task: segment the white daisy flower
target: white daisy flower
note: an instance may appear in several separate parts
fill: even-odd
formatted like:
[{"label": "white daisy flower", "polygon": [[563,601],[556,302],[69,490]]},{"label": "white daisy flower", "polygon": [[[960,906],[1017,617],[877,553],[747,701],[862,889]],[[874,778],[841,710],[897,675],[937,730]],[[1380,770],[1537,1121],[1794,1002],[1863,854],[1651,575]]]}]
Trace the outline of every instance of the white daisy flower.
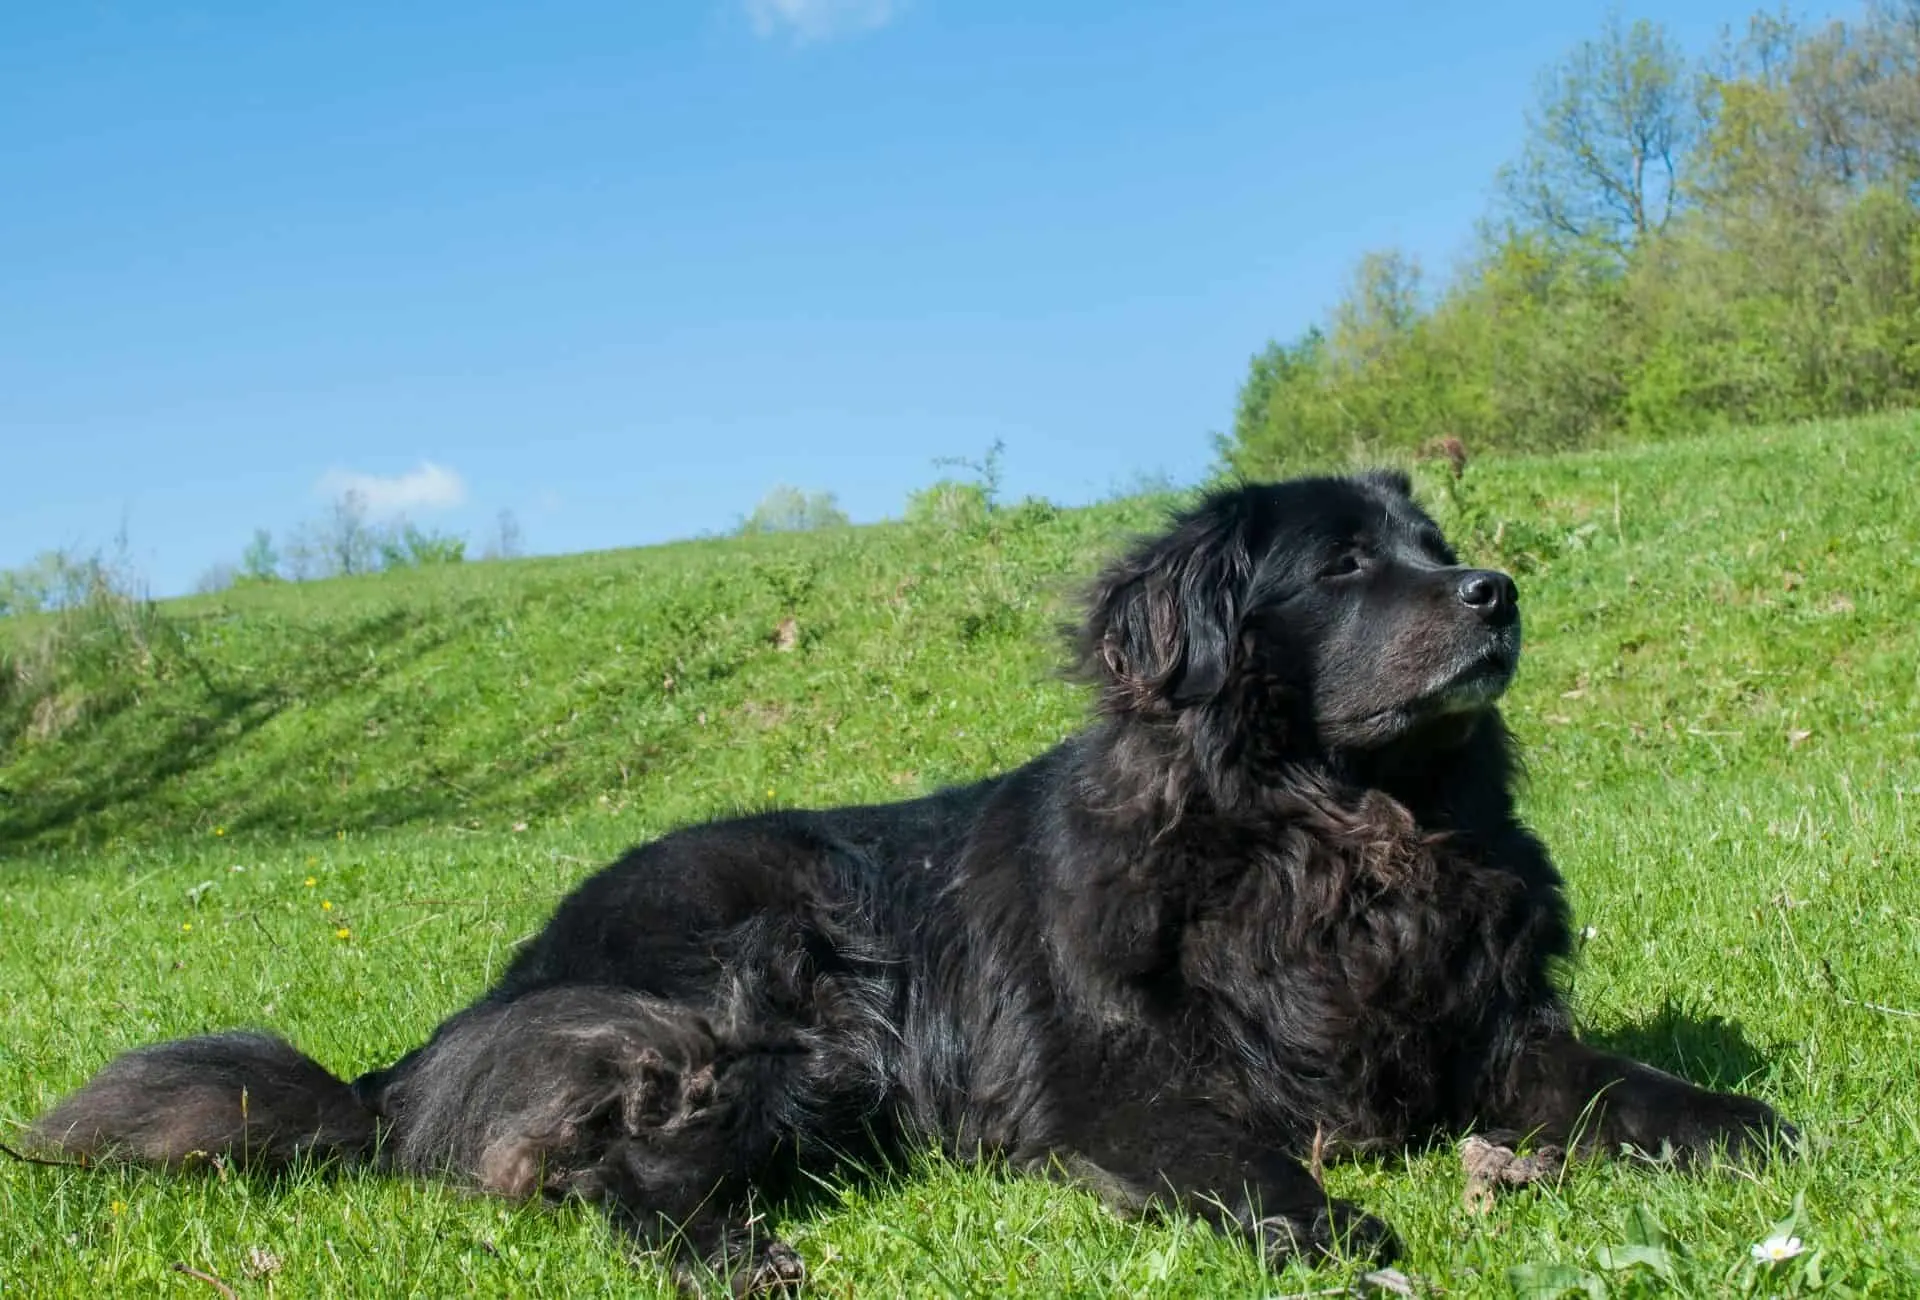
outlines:
[{"label": "white daisy flower", "polygon": [[1752,1256],[1758,1262],[1771,1264],[1785,1261],[1803,1253],[1805,1246],[1798,1236],[1772,1236],[1750,1248]]}]

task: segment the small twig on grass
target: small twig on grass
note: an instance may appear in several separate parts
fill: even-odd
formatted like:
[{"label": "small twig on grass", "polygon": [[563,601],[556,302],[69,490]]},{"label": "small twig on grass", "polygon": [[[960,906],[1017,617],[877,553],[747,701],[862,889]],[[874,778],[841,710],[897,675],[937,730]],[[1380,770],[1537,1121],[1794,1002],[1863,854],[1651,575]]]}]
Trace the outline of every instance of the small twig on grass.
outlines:
[{"label": "small twig on grass", "polygon": [[1326,1148],[1326,1137],[1323,1125],[1317,1124],[1306,1165],[1307,1171],[1317,1185],[1324,1187],[1324,1175]]},{"label": "small twig on grass", "polygon": [[475,798],[473,792],[447,777],[433,773],[431,779],[449,788],[470,802]]},{"label": "small twig on grass", "polygon": [[170,1267],[173,1272],[198,1280],[212,1287],[228,1300],[237,1300],[237,1296],[233,1288],[213,1274],[191,1267],[183,1262],[176,1262]]},{"label": "small twig on grass", "polygon": [[276,952],[286,952],[283,947],[260,920],[257,910],[246,912],[247,917]]},{"label": "small twig on grass", "polygon": [[1885,1014],[1907,1018],[1920,1019],[1920,1012],[1898,1008],[1872,1002],[1856,1000],[1844,997],[1839,997],[1842,1003]]},{"label": "small twig on grass", "polygon": [[1868,1001],[1849,998],[1839,992],[1840,981],[1833,969],[1830,960],[1822,957],[1819,964],[1824,981],[1835,998],[1841,1003],[1880,1013],[1903,1018],[1920,1019],[1920,1012]]}]

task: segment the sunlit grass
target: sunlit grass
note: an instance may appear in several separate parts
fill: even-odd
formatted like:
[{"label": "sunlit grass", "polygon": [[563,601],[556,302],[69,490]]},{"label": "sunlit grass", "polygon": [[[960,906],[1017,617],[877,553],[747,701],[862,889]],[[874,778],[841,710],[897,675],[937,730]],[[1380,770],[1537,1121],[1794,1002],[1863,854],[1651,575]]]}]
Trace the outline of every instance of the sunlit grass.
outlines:
[{"label": "sunlit grass", "polygon": [[[185,607],[207,678],[180,676],[83,728],[0,755],[0,1120],[26,1120],[121,1047],[240,1023],[275,1027],[343,1074],[391,1060],[480,990],[566,887],[629,842],[733,807],[891,798],[1017,762],[1077,725],[1083,701],[1051,673],[1062,593],[1152,507],[1128,501],[1074,513],[1029,507],[953,533],[903,526],[438,571],[201,601]],[[1391,1220],[1412,1249],[1404,1268],[1457,1296],[1512,1294],[1511,1268],[1542,1285],[1598,1277],[1618,1292],[1920,1294],[1920,653],[1920,509],[1911,502],[1920,431],[1911,418],[1784,430],[1615,454],[1473,465],[1454,503],[1427,470],[1422,488],[1474,554],[1518,571],[1529,647],[1509,713],[1529,753],[1528,811],[1571,878],[1585,940],[1574,999],[1589,1033],[1703,1082],[1757,1091],[1807,1130],[1807,1158],[1751,1178],[1593,1165],[1470,1214],[1451,1149],[1333,1167],[1330,1186]],[[658,1283],[589,1212],[506,1206],[437,1187],[314,1170],[278,1183],[47,1168],[0,1163],[0,1295],[215,1294],[170,1267],[183,1262],[248,1295],[643,1295]],[[1279,1295],[1336,1286],[1336,1271],[1266,1276],[1248,1251],[1193,1224],[1122,1225],[1084,1195],[928,1158],[922,1167],[779,1212],[825,1295]],[[1662,1225],[1667,1276],[1611,1248],[1644,1242],[1648,1221]],[[1798,1236],[1802,1252],[1775,1265],[1752,1254],[1772,1235]]]}]

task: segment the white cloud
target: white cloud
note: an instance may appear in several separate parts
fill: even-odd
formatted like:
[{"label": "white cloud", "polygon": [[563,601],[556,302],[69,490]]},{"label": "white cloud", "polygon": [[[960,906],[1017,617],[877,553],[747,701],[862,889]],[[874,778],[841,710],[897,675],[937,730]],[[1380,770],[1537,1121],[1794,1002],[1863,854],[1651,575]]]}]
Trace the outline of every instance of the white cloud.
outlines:
[{"label": "white cloud", "polygon": [[390,515],[413,509],[438,510],[454,508],[465,502],[467,494],[466,484],[457,472],[431,462],[423,461],[416,469],[399,475],[382,476],[335,469],[327,472],[317,484],[317,492],[333,500],[354,493],[371,515]]},{"label": "white cloud", "polygon": [[875,29],[886,25],[898,16],[907,0],[745,0],[747,14],[757,34],[763,37],[771,37],[786,33],[803,42]]}]

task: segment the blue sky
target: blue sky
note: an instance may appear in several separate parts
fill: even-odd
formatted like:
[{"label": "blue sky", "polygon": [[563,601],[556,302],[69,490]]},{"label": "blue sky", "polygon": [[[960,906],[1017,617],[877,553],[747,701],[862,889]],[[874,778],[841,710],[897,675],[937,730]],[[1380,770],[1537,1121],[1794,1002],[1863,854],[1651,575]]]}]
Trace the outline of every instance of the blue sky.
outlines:
[{"label": "blue sky", "polygon": [[[263,526],[282,534],[350,484],[424,525],[479,535],[508,507],[538,553],[630,545],[726,528],[777,483],[830,491],[860,521],[897,513],[944,456],[978,457],[1001,438],[1008,491],[1079,503],[1153,473],[1188,482],[1205,471],[1251,353],[1318,320],[1362,251],[1398,244],[1439,272],[1465,249],[1498,165],[1516,152],[1536,75],[1605,20],[1604,2],[1170,3],[1065,0],[549,0],[548,4],[78,1],[4,6],[0,27],[0,568],[55,546],[101,547],[122,527],[155,592],[179,593]],[[1751,5],[1670,0],[1655,15],[1698,50]]]}]

